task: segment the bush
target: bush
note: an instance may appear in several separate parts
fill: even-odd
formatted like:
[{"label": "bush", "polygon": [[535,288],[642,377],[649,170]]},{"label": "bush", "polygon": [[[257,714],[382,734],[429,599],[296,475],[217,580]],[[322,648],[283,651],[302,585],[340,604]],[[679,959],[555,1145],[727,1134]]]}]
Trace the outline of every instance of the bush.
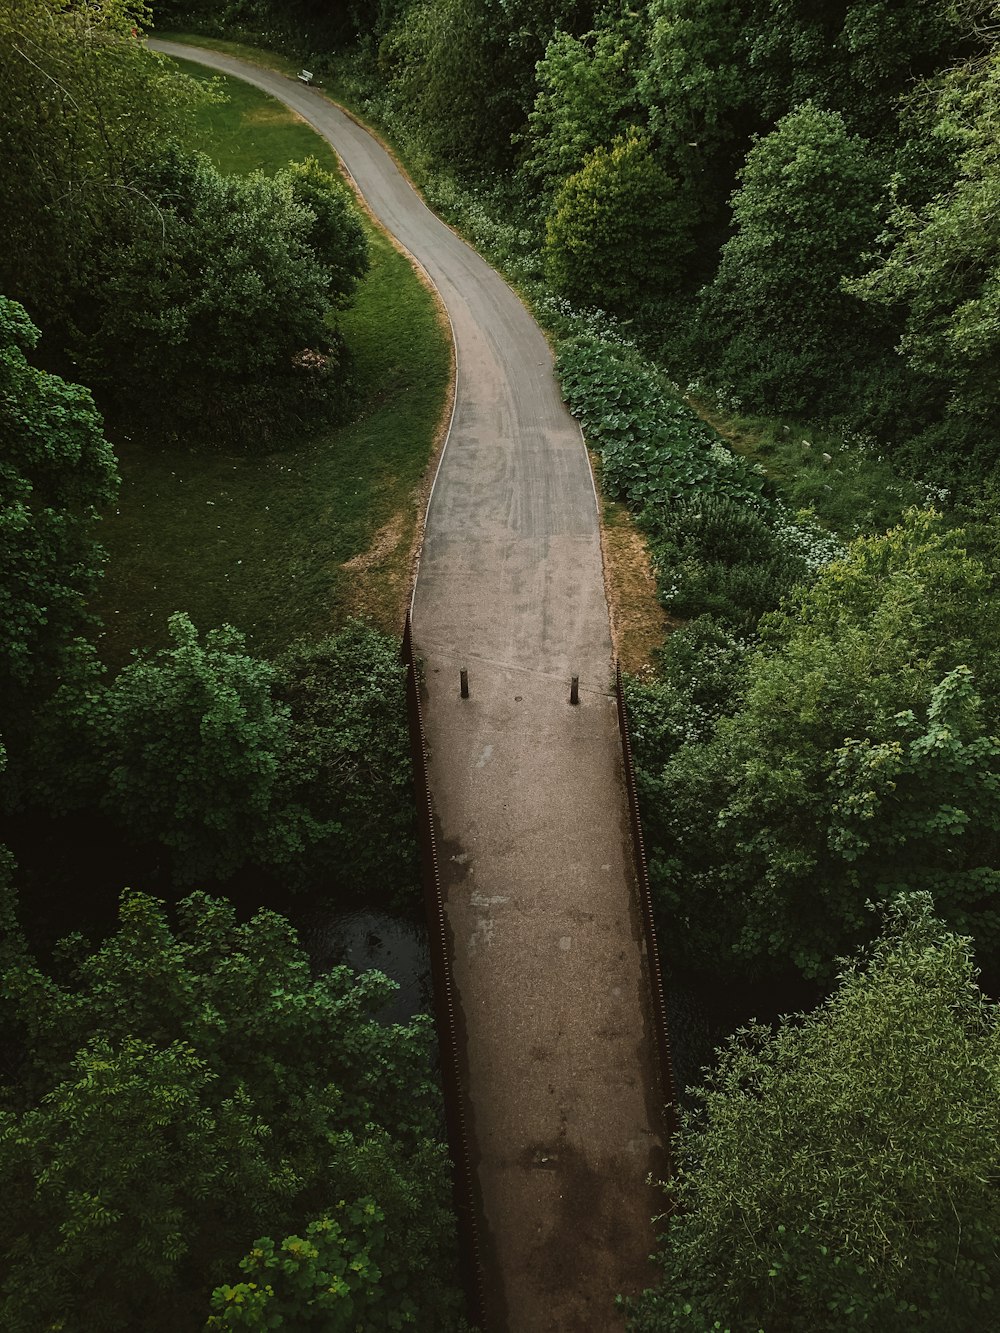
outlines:
[{"label": "bush", "polygon": [[329,639],[292,650],[277,665],[275,696],[291,714],[290,749],[285,778],[297,801],[334,829],[296,860],[296,875],[331,877],[348,891],[360,889],[382,897],[408,889],[416,875],[416,817],[403,669],[398,640],[355,620]]},{"label": "bush", "polygon": [[978,990],[969,939],[958,937],[933,918],[928,899],[917,895],[890,913],[887,931],[868,954],[846,964],[832,998],[810,1014],[783,1019],[776,1032],[756,1024],[732,1037],[683,1123],[676,1145],[678,1173],[668,1188],[671,1209],[662,1239],[663,1284],[632,1305],[630,1333],[687,1333],[722,1328],[735,1333],[837,1333],[854,1326],[909,1333],[922,1328],[961,1333],[991,1325],[1000,1265],[995,1240],[1000,1224],[1000,1200],[992,1183],[1000,1143],[997,1009]]},{"label": "bush", "polygon": [[557,367],[569,409],[580,419],[588,442],[600,452],[602,485],[636,512],[649,538],[662,601],[675,614],[692,617],[708,612],[732,624],[741,634],[752,630],[763,613],[774,609],[793,587],[839,553],[839,544],[807,518],[800,523],[768,497],[764,473],[727,449],[717,434],[680,397],[675,387],[633,348],[581,334],[559,344]]},{"label": "bush", "polygon": [[292,746],[291,711],[275,697],[275,668],[247,653],[242,634],[228,626],[208,632],[203,644],[188,617],[179,612],[169,619],[173,648],[139,656],[91,701],[91,736],[97,752],[103,808],[138,841],[157,843],[168,852],[177,884],[225,880],[245,864],[284,864],[330,830],[289,794],[288,773]]},{"label": "bush", "polygon": [[775,609],[796,584],[806,579],[809,569],[803,556],[788,548],[782,535],[769,520],[772,511],[709,493],[701,498],[684,500],[654,518],[644,516],[644,525],[650,534],[652,555],[660,586],[660,600],[674,614],[687,618],[707,613],[741,633],[752,632],[763,614]]},{"label": "bush", "polygon": [[694,221],[674,182],[656,162],[647,139],[634,127],[607,148],[599,147],[589,154],[583,167],[558,188],[546,226],[546,271],[554,288],[574,301],[619,313],[630,313],[645,300],[669,293],[680,281],[686,259],[693,248],[692,233]]},{"label": "bush", "polygon": [[53,693],[84,676],[82,637],[92,626],[84,605],[97,586],[105,556],[96,536],[100,509],[112,501],[118,490],[117,464],[88,390],[31,366],[26,358],[40,336],[21,305],[0,296],[0,625],[0,723],[11,761],[0,795],[0,806],[15,807],[25,798],[26,768],[35,761],[36,726],[49,715]]}]

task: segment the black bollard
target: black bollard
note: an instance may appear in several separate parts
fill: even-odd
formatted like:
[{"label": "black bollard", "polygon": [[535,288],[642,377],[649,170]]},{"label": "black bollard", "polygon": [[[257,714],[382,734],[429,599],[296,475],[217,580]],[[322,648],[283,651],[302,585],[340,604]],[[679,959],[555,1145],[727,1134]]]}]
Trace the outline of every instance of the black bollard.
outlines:
[{"label": "black bollard", "polygon": [[468,671],[464,667],[460,669],[460,688],[461,698],[465,699],[469,698]]},{"label": "black bollard", "polygon": [[579,677],[575,675],[571,677],[570,704],[575,705],[579,704]]}]

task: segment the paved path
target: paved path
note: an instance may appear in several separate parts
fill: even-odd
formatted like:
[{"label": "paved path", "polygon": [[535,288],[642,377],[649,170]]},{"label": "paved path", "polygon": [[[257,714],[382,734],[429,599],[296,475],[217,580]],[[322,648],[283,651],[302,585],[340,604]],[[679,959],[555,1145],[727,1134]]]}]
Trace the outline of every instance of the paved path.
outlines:
[{"label": "paved path", "polygon": [[[580,430],[561,404],[546,340],[519,300],[493,270],[429,211],[373,138],[319,93],[282,76],[221,55],[153,41],[153,47],[199,61],[262,87],[298,112],[332,143],[376,216],[424,266],[454,324],[458,370],[455,416],[428,510],[413,609],[414,643],[425,664],[431,788],[440,830],[455,973],[466,1037],[464,1077],[483,1209],[489,1333],[600,1333],[622,1326],[611,1305],[617,1291],[636,1291],[653,1279],[646,1259],[655,1242],[649,1218],[660,1199],[645,1183],[648,1172],[662,1170],[658,1090],[611,678],[611,649],[594,489]],[[581,706],[567,703],[572,674],[580,675]],[[471,698],[459,699],[459,670],[468,667]]]}]

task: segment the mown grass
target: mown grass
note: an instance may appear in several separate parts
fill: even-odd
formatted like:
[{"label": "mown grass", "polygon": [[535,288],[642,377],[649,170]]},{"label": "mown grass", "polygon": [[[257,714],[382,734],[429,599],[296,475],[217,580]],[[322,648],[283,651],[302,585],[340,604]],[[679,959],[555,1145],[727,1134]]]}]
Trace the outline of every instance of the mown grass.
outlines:
[{"label": "mown grass", "polygon": [[[124,481],[118,505],[105,517],[102,535],[110,560],[96,609],[104,623],[102,654],[111,667],[121,666],[133,648],[165,644],[167,617],[176,610],[186,610],[200,629],[228,621],[244,631],[253,649],[272,654],[299,638],[316,638],[337,628],[351,614],[369,615],[383,629],[397,632],[410,577],[410,555],[420,507],[419,494],[450,386],[451,347],[432,296],[399,252],[366,222],[373,263],[352,308],[341,315],[341,325],[355,361],[360,407],[354,422],[263,456],[251,457],[177,449],[153,452],[137,439],[117,441]],[[240,81],[221,80],[231,101],[202,110],[197,143],[226,170],[277,170],[293,158],[313,155],[329,166],[336,160],[322,139],[280,103]],[[196,78],[213,77],[195,67]]]},{"label": "mown grass", "polygon": [[196,62],[172,58],[178,68],[204,86],[218,89],[224,100],[209,103],[198,109],[192,145],[207,153],[223,173],[244,175],[257,169],[272,174],[291,161],[313,156],[328,170],[339,171],[337,155],[326,141],[295,113],[282,103],[242,80],[219,75]]}]

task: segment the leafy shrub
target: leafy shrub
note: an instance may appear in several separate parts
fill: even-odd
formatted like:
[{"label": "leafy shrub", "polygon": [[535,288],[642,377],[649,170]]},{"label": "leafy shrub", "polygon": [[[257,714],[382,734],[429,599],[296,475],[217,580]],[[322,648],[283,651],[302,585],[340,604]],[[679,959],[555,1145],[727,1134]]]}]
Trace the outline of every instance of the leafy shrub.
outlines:
[{"label": "leafy shrub", "polygon": [[629,124],[637,124],[642,114],[636,88],[636,67],[642,43],[629,20],[637,15],[621,14],[613,25],[578,37],[566,31],[557,31],[546,46],[545,55],[536,68],[536,98],[525,135],[526,155],[518,170],[529,196],[547,210],[560,183],[581,169],[589,152],[605,144]]},{"label": "leafy shrub", "polygon": [[743,632],[752,631],[763,614],[776,608],[793,587],[809,574],[804,557],[788,547],[786,534],[770,521],[777,509],[762,509],[710,493],[701,498],[687,499],[657,514],[656,521],[646,520],[647,529],[651,531],[653,560],[659,579],[661,600],[673,613],[688,618],[705,612]]},{"label": "leafy shrub", "polygon": [[90,626],[84,604],[98,583],[104,554],[96,538],[99,510],[113,499],[119,486],[116,462],[89,391],[29,365],[28,356],[40,336],[21,305],[0,296],[0,625],[0,717],[12,768],[4,778],[0,805],[14,805],[23,797],[24,765],[30,761],[36,722],[47,715],[53,691],[77,675],[80,637]]},{"label": "leafy shrub", "polygon": [[[64,942],[52,977],[27,954],[4,958],[5,1032],[22,1056],[16,1079],[8,1082],[0,1115],[0,1324],[12,1333],[56,1327],[177,1333],[203,1328],[213,1287],[227,1279],[257,1237],[306,1231],[313,1220],[347,1215],[344,1237],[328,1236],[328,1249],[353,1262],[359,1233],[374,1262],[355,1271],[351,1292],[363,1308],[418,1313],[409,1323],[445,1331],[458,1323],[448,1162],[438,1137],[441,1109],[430,1066],[433,1027],[426,1015],[392,1027],[376,1018],[394,985],[376,972],[357,976],[344,966],[315,977],[292,929],[282,917],[264,910],[242,924],[229,904],[197,894],[179,905],[176,929],[158,901],[129,891],[122,897],[120,929],[96,949],[77,938]],[[354,1205],[363,1211],[358,1227],[349,1220]]]},{"label": "leafy shrub", "polygon": [[580,420],[586,437],[602,458],[602,476],[609,489],[636,511],[670,504],[693,492],[714,492],[756,501],[764,491],[764,475],[723,449],[715,433],[683,402],[662,374],[631,348],[580,335],[562,342],[558,348],[557,368],[569,410]]},{"label": "leafy shrub", "polygon": [[296,858],[297,873],[308,877],[319,869],[346,888],[361,887],[376,894],[397,893],[413,884],[416,862],[415,810],[405,693],[405,676],[397,640],[355,620],[335,635],[315,644],[306,644],[288,653],[277,665],[275,696],[291,712],[290,747],[285,780],[298,801],[329,827],[325,838]]},{"label": "leafy shrub", "polygon": [[735,1332],[836,1333],[855,1327],[910,1333],[919,1328],[961,1333],[991,1325],[1000,1268],[995,1240],[1000,1221],[1000,1200],[992,1183],[1000,1143],[997,1009],[979,991],[969,940],[950,933],[931,913],[930,899],[918,894],[890,914],[887,931],[868,954],[846,964],[834,995],[812,1013],[783,1019],[776,1033],[758,1024],[733,1036],[683,1124],[677,1141],[679,1173],[669,1187],[672,1210],[662,1237],[663,1284],[632,1305],[630,1333],[678,1333],[722,1328]]},{"label": "leafy shrub", "polygon": [[807,518],[798,521],[768,497],[764,473],[727,449],[715,432],[684,402],[662,373],[630,346],[580,334],[560,343],[557,364],[566,400],[601,458],[603,485],[638,514],[651,545],[662,601],[676,614],[688,617],[710,612],[743,632],[753,629],[762,614],[776,607],[795,585],[838,554],[841,547]]},{"label": "leafy shrub", "polygon": [[99,255],[92,271],[91,314],[81,321],[72,349],[93,383],[129,417],[140,403],[145,426],[167,434],[181,432],[198,442],[226,443],[246,450],[263,447],[295,425],[312,426],[343,418],[351,395],[350,361],[333,317],[348,302],[368,263],[366,239],[355,206],[345,187],[313,162],[294,165],[276,175],[222,176],[206,157],[167,147],[138,173],[133,187],[151,202],[147,216],[124,237],[112,256]]},{"label": "leafy shrub", "polygon": [[750,643],[707,613],[696,618],[671,633],[660,653],[657,673],[644,678],[629,678],[626,683],[630,730],[639,778],[650,775],[683,744],[707,739],[717,719],[737,708],[746,678]]},{"label": "leafy shrub", "polygon": [[687,256],[692,249],[693,218],[675,183],[656,162],[647,138],[633,127],[608,148],[597,147],[587,158],[582,168],[563,182],[556,193],[546,225],[546,272],[555,289],[578,302],[621,313],[631,310],[644,299],[667,293],[679,283]]},{"label": "leafy shrub", "polygon": [[247,862],[279,864],[293,858],[308,842],[326,832],[299,803],[288,799],[287,773],[292,744],[290,710],[274,697],[275,670],[272,665],[247,653],[242,635],[229,626],[207,632],[203,643],[187,615],[179,613],[169,619],[173,648],[137,657],[93,702],[92,734],[98,750],[104,808],[138,840],[160,843],[169,853],[177,883],[226,879]]}]

